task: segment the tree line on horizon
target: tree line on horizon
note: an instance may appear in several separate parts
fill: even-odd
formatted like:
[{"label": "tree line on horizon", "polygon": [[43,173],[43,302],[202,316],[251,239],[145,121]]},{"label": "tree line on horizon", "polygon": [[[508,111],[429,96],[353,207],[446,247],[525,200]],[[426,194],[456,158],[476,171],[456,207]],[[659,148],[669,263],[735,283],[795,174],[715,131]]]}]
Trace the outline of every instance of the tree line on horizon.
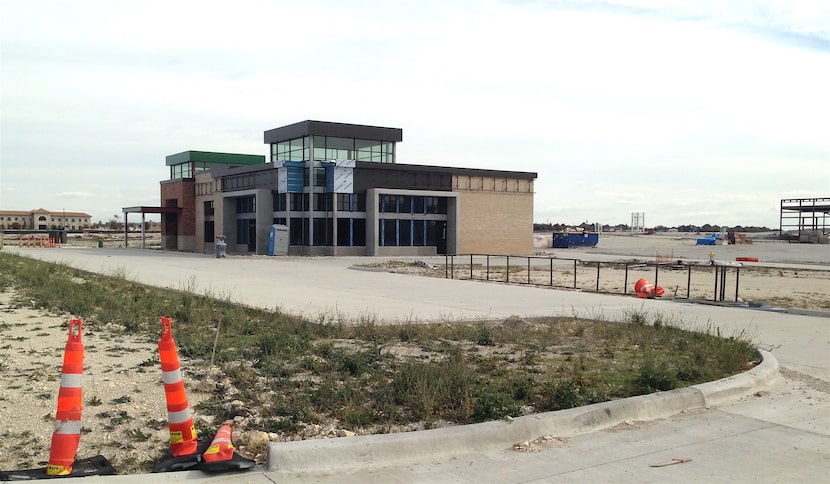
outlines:
[{"label": "tree line on horizon", "polygon": [[[534,232],[566,232],[570,230],[579,229],[586,232],[593,232],[598,224],[585,222],[581,224],[576,225],[557,223],[534,223],[533,228]],[[720,232],[721,226],[717,225],[705,224],[700,226],[691,224],[685,225],[686,224],[672,227],[657,225],[651,228],[646,229],[647,232],[661,232],[673,230],[680,232]],[[767,227],[749,226],[739,226],[727,227],[729,232],[741,232],[745,233],[762,232],[766,232],[774,230]],[[623,232],[632,230],[630,225],[626,224],[608,225],[610,224],[600,224],[602,232]]]}]

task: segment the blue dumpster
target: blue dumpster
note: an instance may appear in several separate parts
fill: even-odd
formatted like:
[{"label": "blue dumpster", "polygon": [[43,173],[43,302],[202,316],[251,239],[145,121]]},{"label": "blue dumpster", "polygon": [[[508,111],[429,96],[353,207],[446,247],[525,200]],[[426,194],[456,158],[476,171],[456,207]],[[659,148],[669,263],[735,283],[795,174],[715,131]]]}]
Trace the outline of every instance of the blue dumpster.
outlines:
[{"label": "blue dumpster", "polygon": [[596,247],[598,241],[599,233],[553,233],[553,248],[589,247]]}]

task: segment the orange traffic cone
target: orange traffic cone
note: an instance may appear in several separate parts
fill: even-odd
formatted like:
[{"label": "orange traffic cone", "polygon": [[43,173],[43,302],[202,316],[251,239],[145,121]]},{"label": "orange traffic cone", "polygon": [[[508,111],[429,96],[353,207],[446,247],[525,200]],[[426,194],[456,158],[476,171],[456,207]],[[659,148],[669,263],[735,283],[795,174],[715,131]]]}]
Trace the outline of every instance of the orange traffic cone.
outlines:
[{"label": "orange traffic cone", "polygon": [[82,404],[82,381],[84,354],[84,348],[81,335],[82,323],[80,319],[72,319],[69,323],[69,334],[64,356],[56,416],[51,443],[50,455],[46,471],[47,475],[52,476],[67,475],[71,473],[80,439]]},{"label": "orange traffic cone", "polygon": [[635,284],[635,291],[638,298],[650,298],[659,297],[664,294],[664,288],[660,286],[656,286],[656,287],[647,280],[641,277]]},{"label": "orange traffic cone", "polygon": [[170,444],[173,457],[179,457],[197,453],[198,438],[190,410],[180,370],[180,364],[176,347],[172,334],[171,318],[161,317],[162,336],[158,344],[168,413],[168,425],[170,433]]},{"label": "orange traffic cone", "polygon": [[204,453],[202,458],[207,462],[214,462],[230,460],[234,457],[234,447],[232,443],[232,420],[226,420],[218,430],[210,445]]}]

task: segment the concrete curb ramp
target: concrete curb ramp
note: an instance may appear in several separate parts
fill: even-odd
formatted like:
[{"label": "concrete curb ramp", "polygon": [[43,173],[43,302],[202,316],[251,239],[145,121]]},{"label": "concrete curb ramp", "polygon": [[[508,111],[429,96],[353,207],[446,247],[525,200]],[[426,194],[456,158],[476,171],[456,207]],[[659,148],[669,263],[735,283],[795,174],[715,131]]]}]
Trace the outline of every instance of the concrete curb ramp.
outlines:
[{"label": "concrete curb ramp", "polygon": [[569,437],[601,430],[629,421],[665,418],[686,411],[706,408],[726,403],[752,394],[768,386],[779,376],[778,361],[767,351],[759,351],[763,359],[759,365],[744,373],[719,380],[686,388],[606,402],[570,409],[514,418],[512,422],[498,421],[421,431],[327,439],[321,439],[269,444],[266,469],[271,472],[288,472],[292,473],[336,471],[364,468],[371,466],[384,467],[406,464],[425,459],[435,459],[449,456],[505,450],[520,442],[530,441],[546,435],[557,437]]}]

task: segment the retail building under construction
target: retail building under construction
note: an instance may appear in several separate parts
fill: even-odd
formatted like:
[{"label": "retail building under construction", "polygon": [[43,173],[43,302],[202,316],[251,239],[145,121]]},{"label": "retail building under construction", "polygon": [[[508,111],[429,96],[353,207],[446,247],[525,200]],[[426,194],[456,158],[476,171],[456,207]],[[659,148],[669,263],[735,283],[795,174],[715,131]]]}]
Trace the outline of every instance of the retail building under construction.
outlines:
[{"label": "retail building under construction", "polygon": [[124,212],[161,212],[163,249],[210,253],[219,237],[224,238],[229,253],[273,254],[275,227],[287,234],[288,255],[421,255],[469,253],[526,254],[532,252],[533,202],[535,173],[529,172],[419,165],[397,163],[396,144],[402,141],[402,129],[309,120],[265,131],[264,140],[269,149],[269,159],[258,155],[187,151],[166,157],[171,177],[161,182],[161,207],[130,207]]}]

